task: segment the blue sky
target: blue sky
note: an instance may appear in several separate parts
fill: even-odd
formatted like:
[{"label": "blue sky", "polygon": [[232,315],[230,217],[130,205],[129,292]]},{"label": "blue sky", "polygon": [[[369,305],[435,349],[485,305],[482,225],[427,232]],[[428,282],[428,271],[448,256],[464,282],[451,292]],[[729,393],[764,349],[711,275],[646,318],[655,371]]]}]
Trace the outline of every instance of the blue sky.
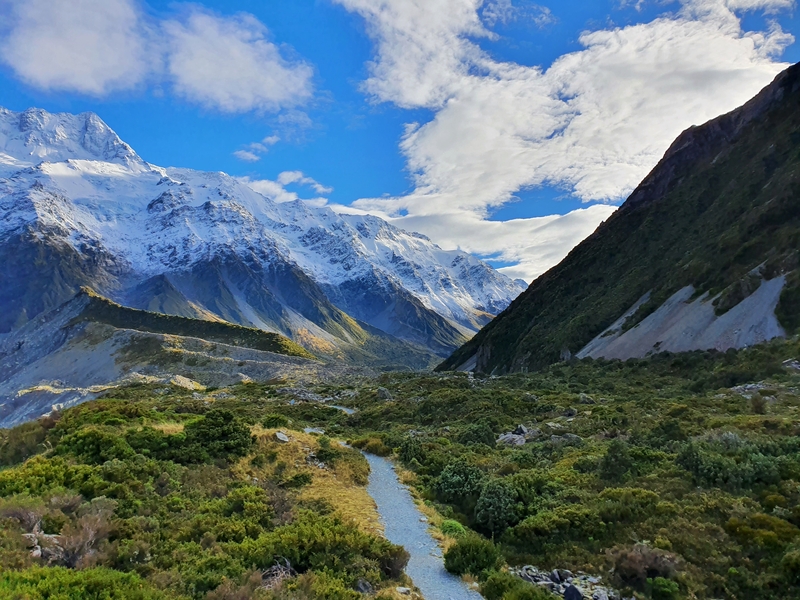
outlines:
[{"label": "blue sky", "polygon": [[509,275],[531,279],[559,260],[613,210],[652,167],[679,131],[740,105],[800,55],[793,38],[799,31],[792,0],[585,1],[469,0],[380,0],[205,1],[191,4],[150,0],[83,0],[67,5],[59,0],[0,0],[0,105],[18,111],[34,105],[52,111],[95,111],[146,160],[159,165],[223,171],[252,180],[254,187],[282,202],[298,196],[342,210],[369,211],[426,234],[445,247],[459,247],[491,259]]}]

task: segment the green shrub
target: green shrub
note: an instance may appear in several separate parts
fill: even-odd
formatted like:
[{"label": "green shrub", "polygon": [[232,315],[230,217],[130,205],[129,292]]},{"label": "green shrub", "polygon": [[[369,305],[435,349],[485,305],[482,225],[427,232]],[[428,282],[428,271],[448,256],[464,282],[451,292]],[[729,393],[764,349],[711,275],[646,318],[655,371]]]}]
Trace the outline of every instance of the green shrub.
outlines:
[{"label": "green shrub", "polygon": [[488,575],[485,581],[480,584],[480,593],[488,600],[503,600],[507,593],[511,591],[528,585],[520,578],[509,573],[501,571],[495,571]]},{"label": "green shrub", "polygon": [[480,493],[485,476],[481,470],[462,459],[459,459],[448,464],[440,474],[436,483],[436,490],[440,499],[445,502],[458,504],[464,507],[470,499],[477,498]]},{"label": "green shrub", "polygon": [[113,459],[123,460],[132,457],[135,453],[126,440],[113,431],[94,426],[80,429],[75,433],[64,436],[56,447],[57,454],[71,454],[85,463],[97,465]]},{"label": "green shrub", "polygon": [[498,568],[502,561],[502,556],[498,548],[490,541],[476,535],[471,535],[458,540],[444,555],[445,568],[450,572],[457,575],[471,574],[478,577],[485,571],[490,571]]},{"label": "green shrub", "polygon": [[458,437],[458,442],[466,445],[475,444],[481,444],[494,447],[496,439],[494,432],[487,424],[482,422],[467,426]]},{"label": "green shrub", "polygon": [[800,549],[793,549],[785,553],[781,561],[781,567],[785,577],[790,584],[800,584]]},{"label": "green shrub", "polygon": [[677,582],[661,577],[657,577],[649,581],[652,600],[675,600],[678,596],[680,588]]},{"label": "green shrub", "polygon": [[516,495],[512,486],[501,479],[491,479],[484,484],[477,502],[475,510],[475,519],[478,524],[492,534],[502,533],[507,527],[517,522],[516,501]]},{"label": "green shrub", "polygon": [[606,453],[600,461],[598,468],[598,473],[601,479],[614,483],[619,483],[632,476],[635,475],[635,463],[631,456],[627,443],[615,438],[609,445]]},{"label": "green shrub", "polygon": [[463,525],[456,521],[452,520],[445,520],[440,524],[440,529],[443,534],[453,537],[463,537],[467,532]]},{"label": "green shrub", "polygon": [[78,571],[57,567],[43,568],[38,567],[20,571],[0,571],[0,598],[27,600],[168,600],[170,596],[153,588],[135,574],[123,573],[102,568],[89,569]]},{"label": "green shrub", "polygon": [[281,428],[286,428],[289,424],[289,420],[286,416],[277,414],[268,414],[262,421],[263,427],[270,429]]},{"label": "green shrub", "polygon": [[188,423],[184,429],[186,445],[183,449],[183,461],[191,462],[192,453],[197,452],[204,457],[228,459],[232,460],[238,457],[245,456],[251,449],[254,443],[254,436],[251,435],[249,427],[229,410],[215,408],[210,410],[202,417]]}]

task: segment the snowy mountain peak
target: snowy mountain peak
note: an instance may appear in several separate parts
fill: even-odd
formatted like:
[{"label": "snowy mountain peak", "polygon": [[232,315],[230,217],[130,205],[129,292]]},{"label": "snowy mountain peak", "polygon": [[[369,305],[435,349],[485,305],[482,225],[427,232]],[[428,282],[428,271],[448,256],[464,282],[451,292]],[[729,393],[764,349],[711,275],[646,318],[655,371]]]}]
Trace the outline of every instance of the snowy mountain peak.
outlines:
[{"label": "snowy mountain peak", "polygon": [[68,160],[96,160],[121,164],[139,170],[146,168],[144,161],[96,114],[89,112],[76,115],[65,113],[50,113],[41,109],[32,108],[20,113],[0,108],[0,153],[17,162],[35,165],[44,162],[58,162]]},{"label": "snowy mountain peak", "polygon": [[[0,258],[22,256],[23,244],[33,256],[44,239],[75,281],[52,292],[53,302],[80,285],[91,285],[119,302],[184,315],[197,315],[283,332],[302,342],[309,335],[328,344],[330,335],[344,335],[352,320],[334,323],[336,310],[404,340],[425,345],[443,356],[502,310],[525,289],[468,253],[443,250],[423,235],[406,232],[375,216],[342,214],[298,200],[279,204],[250,187],[247,182],[222,173],[158,167],[144,162],[96,114],[52,114],[35,108],[19,113],[0,109]],[[18,269],[29,273],[29,301],[18,301],[8,292],[4,310],[3,279],[0,273],[0,334],[42,311],[42,279],[27,263]]]}]

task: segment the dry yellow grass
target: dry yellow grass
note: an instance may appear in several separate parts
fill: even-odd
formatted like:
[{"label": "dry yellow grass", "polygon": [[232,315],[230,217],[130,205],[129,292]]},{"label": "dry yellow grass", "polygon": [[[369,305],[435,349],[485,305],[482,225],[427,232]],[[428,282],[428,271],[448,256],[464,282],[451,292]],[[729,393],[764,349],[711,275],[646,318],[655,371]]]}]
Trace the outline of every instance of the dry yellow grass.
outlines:
[{"label": "dry yellow grass", "polygon": [[[250,462],[251,456],[240,461],[235,468],[238,475],[243,478],[275,479],[280,478],[286,480],[297,474],[305,472],[312,474],[312,481],[297,492],[299,501],[321,500],[330,504],[339,515],[355,524],[364,531],[376,534],[383,534],[376,506],[363,484],[359,484],[355,466],[342,459],[333,471],[329,468],[321,469],[306,462],[309,454],[318,450],[319,446],[316,436],[302,432],[284,429],[266,429],[257,425],[252,430],[257,439],[258,453],[273,458],[262,467],[254,467]],[[275,436],[278,431],[283,431],[291,440],[287,443],[280,443]],[[342,447],[343,452],[352,451]]]},{"label": "dry yellow grass", "polygon": [[444,534],[440,529],[440,525],[445,519],[438,511],[423,500],[416,491],[414,486],[417,476],[414,472],[403,468],[398,465],[396,471],[401,482],[408,487],[415,502],[418,508],[425,516],[428,520],[430,526],[428,531],[437,542],[444,553],[457,541],[456,538]]},{"label": "dry yellow grass", "polygon": [[180,423],[160,423],[151,425],[152,428],[158,430],[167,435],[172,435],[180,433],[184,430],[184,424]]}]

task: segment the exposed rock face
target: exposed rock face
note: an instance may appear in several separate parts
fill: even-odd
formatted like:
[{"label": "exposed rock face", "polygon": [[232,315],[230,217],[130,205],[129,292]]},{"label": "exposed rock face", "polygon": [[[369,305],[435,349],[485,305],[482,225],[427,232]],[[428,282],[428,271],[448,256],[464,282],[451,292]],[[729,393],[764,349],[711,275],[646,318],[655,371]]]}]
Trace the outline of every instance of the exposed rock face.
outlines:
[{"label": "exposed rock face", "polygon": [[797,196],[800,189],[800,155],[796,152],[800,133],[800,64],[779,75],[774,82],[743,107],[683,133],[621,207],[562,262],[539,278],[501,314],[444,362],[438,369],[501,373],[537,369],[573,356],[621,358],[640,357],[655,352],[739,348],[800,331],[800,257],[795,243],[800,230]]}]

